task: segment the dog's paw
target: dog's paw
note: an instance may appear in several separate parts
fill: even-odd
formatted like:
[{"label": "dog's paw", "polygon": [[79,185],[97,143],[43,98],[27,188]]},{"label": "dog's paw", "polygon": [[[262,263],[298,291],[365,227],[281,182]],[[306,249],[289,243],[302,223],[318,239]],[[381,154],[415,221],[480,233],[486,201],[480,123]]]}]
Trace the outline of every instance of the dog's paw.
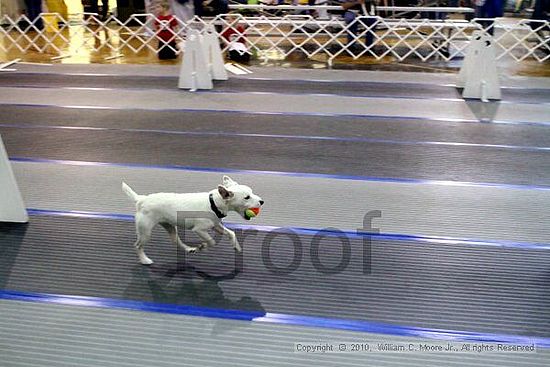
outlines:
[{"label": "dog's paw", "polygon": [[140,263],[147,266],[153,264],[153,261],[147,257],[146,258],[140,259]]},{"label": "dog's paw", "polygon": [[186,252],[190,254],[194,254],[198,252],[199,250],[200,252],[200,248],[198,247],[190,247],[186,249]]},{"label": "dog's paw", "polygon": [[238,253],[242,252],[242,249],[239,242],[238,242],[235,237],[235,240],[233,241],[231,241],[231,243],[233,247]]}]

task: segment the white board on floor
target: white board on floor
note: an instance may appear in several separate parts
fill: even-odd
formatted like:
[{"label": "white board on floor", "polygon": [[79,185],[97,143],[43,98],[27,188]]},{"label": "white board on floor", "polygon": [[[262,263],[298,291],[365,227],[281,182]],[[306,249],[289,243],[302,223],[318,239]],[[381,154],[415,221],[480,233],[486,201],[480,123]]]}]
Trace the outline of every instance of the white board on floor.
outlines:
[{"label": "white board on floor", "polygon": [[11,222],[24,223],[28,222],[28,215],[13,172],[11,165],[1,137],[0,135],[0,222]]}]

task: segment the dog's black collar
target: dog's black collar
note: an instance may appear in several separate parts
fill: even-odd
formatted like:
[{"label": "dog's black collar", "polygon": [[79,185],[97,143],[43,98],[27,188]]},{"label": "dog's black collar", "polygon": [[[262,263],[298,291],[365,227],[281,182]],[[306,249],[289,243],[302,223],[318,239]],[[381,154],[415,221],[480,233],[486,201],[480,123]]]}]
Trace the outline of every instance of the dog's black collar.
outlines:
[{"label": "dog's black collar", "polygon": [[221,212],[220,211],[216,205],[214,201],[213,195],[214,194],[210,193],[209,198],[210,206],[212,210],[220,220],[225,217],[227,216]]}]

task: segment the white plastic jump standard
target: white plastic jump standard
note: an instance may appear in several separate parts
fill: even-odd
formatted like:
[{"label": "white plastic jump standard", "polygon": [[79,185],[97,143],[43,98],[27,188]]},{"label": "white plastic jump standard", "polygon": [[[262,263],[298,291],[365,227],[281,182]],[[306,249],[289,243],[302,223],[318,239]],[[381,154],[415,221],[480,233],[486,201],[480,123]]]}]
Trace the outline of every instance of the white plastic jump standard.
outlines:
[{"label": "white plastic jump standard", "polygon": [[480,43],[481,36],[483,32],[478,30],[472,33],[471,40],[467,48],[463,63],[458,75],[456,85],[460,88],[464,88],[466,84],[467,79],[471,71],[475,66],[474,62],[476,61],[474,58],[474,54],[479,53]]},{"label": "white plastic jump standard", "polygon": [[185,43],[184,54],[180,72],[178,87],[181,89],[189,89],[191,92],[199,89],[213,89],[212,77],[210,73],[203,44],[201,41],[201,37],[197,30],[190,30],[188,34],[188,38]]},{"label": "white plastic jump standard", "polygon": [[476,31],[473,35],[464,62],[457,79],[457,87],[464,87],[463,94],[464,98],[480,99],[484,102],[501,99],[501,94],[497,69],[493,38],[489,35],[482,31]]},{"label": "white plastic jump standard", "polygon": [[0,222],[9,222],[24,223],[28,222],[28,215],[11,167],[4,145],[0,135]]},{"label": "white plastic jump standard", "polygon": [[211,75],[213,80],[228,80],[228,75],[225,69],[224,65],[224,61],[222,53],[219,42],[219,38],[217,34],[213,25],[208,25],[205,33],[203,37],[205,51],[209,69]]}]

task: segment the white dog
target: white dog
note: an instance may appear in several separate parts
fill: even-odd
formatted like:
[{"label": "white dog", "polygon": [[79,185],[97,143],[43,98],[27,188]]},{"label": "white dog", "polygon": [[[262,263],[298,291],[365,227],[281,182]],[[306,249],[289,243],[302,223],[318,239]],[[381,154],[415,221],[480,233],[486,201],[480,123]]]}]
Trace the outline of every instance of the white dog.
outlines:
[{"label": "white dog", "polygon": [[[122,189],[136,204],[136,211],[135,220],[137,236],[135,246],[140,263],[148,266],[154,262],[144,253],[144,246],[149,242],[153,228],[159,223],[168,232],[173,243],[179,246],[187,252],[192,253],[205,247],[216,245],[215,242],[208,232],[212,228],[219,233],[228,235],[234,248],[238,252],[242,251],[234,232],[223,226],[221,219],[225,217],[229,211],[235,211],[248,221],[250,218],[248,209],[257,209],[264,204],[263,200],[252,192],[251,188],[237,183],[227,176],[223,176],[223,184],[210,192],[178,194],[174,193],[158,193],[147,195],[139,195],[123,182]],[[203,241],[199,248],[189,246],[182,242],[178,235],[177,225],[182,225],[187,229],[194,231]]]}]

